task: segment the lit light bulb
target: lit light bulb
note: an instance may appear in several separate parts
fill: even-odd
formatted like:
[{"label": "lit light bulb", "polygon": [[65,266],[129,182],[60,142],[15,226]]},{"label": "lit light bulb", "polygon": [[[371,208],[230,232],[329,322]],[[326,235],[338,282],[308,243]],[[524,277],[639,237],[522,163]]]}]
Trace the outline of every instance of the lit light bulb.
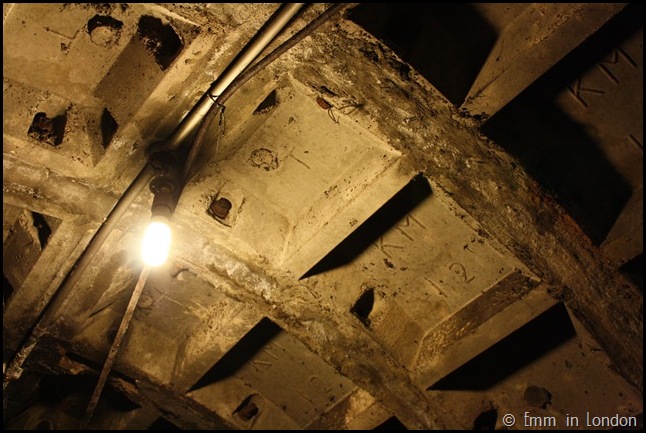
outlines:
[{"label": "lit light bulb", "polygon": [[171,238],[171,231],[169,223],[169,219],[163,216],[154,216],[151,220],[145,232],[142,245],[142,256],[145,263],[150,266],[155,267],[164,263],[168,256],[170,248]]}]

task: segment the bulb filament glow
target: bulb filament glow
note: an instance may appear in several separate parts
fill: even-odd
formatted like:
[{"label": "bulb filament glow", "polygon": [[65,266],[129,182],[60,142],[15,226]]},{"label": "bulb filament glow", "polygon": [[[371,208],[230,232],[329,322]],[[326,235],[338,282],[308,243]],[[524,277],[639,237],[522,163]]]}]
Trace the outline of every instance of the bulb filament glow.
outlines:
[{"label": "bulb filament glow", "polygon": [[142,255],[144,262],[150,266],[155,267],[164,263],[167,259],[169,253],[171,240],[171,231],[168,218],[156,216],[152,218],[145,232],[142,245]]}]

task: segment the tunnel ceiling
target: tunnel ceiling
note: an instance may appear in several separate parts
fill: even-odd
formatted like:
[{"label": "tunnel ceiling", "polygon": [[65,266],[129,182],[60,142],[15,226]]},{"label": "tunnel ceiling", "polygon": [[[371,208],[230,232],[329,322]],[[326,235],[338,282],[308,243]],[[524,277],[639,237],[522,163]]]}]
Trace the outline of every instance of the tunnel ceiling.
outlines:
[{"label": "tunnel ceiling", "polygon": [[[353,4],[260,72],[234,94],[209,130],[172,217],[172,248],[168,263],[151,271],[89,426],[104,429],[348,429],[507,428],[505,413],[516,416],[515,428],[528,427],[525,412],[548,428],[596,416],[642,424],[643,398],[643,9],[639,4]],[[3,423],[6,429],[78,428],[143,267],[138,251],[154,197],[147,188],[140,193],[85,269],[74,275],[75,267],[114,206],[146,164],[152,149],[170,136],[184,116],[279,7],[275,4],[24,4],[3,4],[3,372],[31,335],[39,336],[19,375],[5,376]],[[269,47],[274,48],[327,9],[323,3],[305,6]],[[61,298],[60,291],[73,274],[76,282]],[[34,327],[42,317],[52,317],[44,328]]]}]

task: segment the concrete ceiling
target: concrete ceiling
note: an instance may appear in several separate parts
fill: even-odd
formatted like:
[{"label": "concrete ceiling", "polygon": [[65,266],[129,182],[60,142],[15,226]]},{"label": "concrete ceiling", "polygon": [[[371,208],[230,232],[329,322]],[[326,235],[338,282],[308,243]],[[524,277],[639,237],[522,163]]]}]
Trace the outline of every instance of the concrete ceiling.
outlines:
[{"label": "concrete ceiling", "polygon": [[[255,76],[232,96],[208,133],[174,212],[172,250],[168,262],[150,272],[89,427],[105,429],[245,429],[502,428],[595,426],[595,422],[642,424],[643,398],[643,10],[639,4],[352,4]],[[3,372],[17,362],[15,355],[30,346],[21,374],[5,374],[3,425],[15,429],[78,429],[143,267],[139,247],[154,195],[144,188],[97,249],[92,239],[148,161],[150,149],[167,139],[202,95],[281,5],[269,4],[3,4]],[[277,46],[328,8],[324,3],[305,6],[268,49]]]}]

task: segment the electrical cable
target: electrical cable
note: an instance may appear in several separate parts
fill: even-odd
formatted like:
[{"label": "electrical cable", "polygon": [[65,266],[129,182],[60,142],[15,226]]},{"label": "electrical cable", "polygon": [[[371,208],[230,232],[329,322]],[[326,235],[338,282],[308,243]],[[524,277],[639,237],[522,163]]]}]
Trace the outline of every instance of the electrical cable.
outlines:
[{"label": "electrical cable", "polygon": [[[343,4],[338,4],[331,7],[270,53],[240,75],[230,83],[219,97],[214,99],[214,103],[207,112],[199,128],[184,165],[180,187],[180,194],[188,179],[190,169],[204,142],[208,129],[219,112],[223,112],[225,102],[246,82],[288,50],[313,32],[342,8]],[[125,314],[102,369],[99,379],[87,408],[82,425],[85,429],[91,420],[102,391],[118,352],[122,340],[127,330],[132,315],[149,274],[149,266],[144,266],[138,282],[133,292]],[[211,92],[206,93],[212,98]]]},{"label": "electrical cable", "polygon": [[312,33],[336,14],[345,8],[348,5],[341,3],[333,5],[284,42],[271,52],[246,70],[235,79],[231,83],[219,96],[215,97],[215,104],[211,106],[200,125],[195,139],[187,157],[182,174],[182,189],[188,180],[190,170],[199,152],[202,147],[208,130],[219,111],[224,109],[224,104],[241,86],[287,51]]},{"label": "electrical cable", "polygon": [[[25,338],[16,352],[3,375],[3,390],[7,388],[10,382],[19,379],[23,371],[22,366],[48,328],[59,309],[68,297],[83,273],[123,215],[134,201],[155,175],[155,170],[148,161],[119,199],[63,281],[43,310],[29,332],[29,336]],[[211,92],[229,85],[287,24],[304,4],[300,3],[284,4],[272,17],[268,24],[240,54],[218,79],[214,82],[209,90],[182,120],[171,136],[166,141],[165,150],[176,150],[198,124],[200,115],[205,114],[205,107],[211,107],[212,102],[210,98]]]},{"label": "electrical cable", "polygon": [[[33,328],[28,339],[13,358],[3,377],[3,390],[7,387],[10,382],[19,378],[22,372],[22,366],[48,327],[59,308],[79,279],[108,236],[143,188],[147,185],[154,175],[154,169],[147,163],[106,218],[103,224],[97,231],[88,246],[53,297]],[[207,91],[209,99],[213,100],[214,104],[210,106],[201,123],[184,165],[181,189],[185,185],[191,168],[204,142],[209,128],[219,111],[224,109],[224,104],[241,86],[291,48],[308,36],[329,19],[344,8],[347,4],[335,4],[328,9],[266,56],[247,69],[233,80],[220,95],[216,96]],[[185,132],[181,134],[174,134],[171,140],[172,148],[176,148],[180,142],[176,137],[184,137],[189,133]],[[87,419],[91,418],[93,407],[88,407],[88,414]],[[102,389],[99,383],[96,389]],[[112,346],[117,348],[120,341],[116,345]]]}]

